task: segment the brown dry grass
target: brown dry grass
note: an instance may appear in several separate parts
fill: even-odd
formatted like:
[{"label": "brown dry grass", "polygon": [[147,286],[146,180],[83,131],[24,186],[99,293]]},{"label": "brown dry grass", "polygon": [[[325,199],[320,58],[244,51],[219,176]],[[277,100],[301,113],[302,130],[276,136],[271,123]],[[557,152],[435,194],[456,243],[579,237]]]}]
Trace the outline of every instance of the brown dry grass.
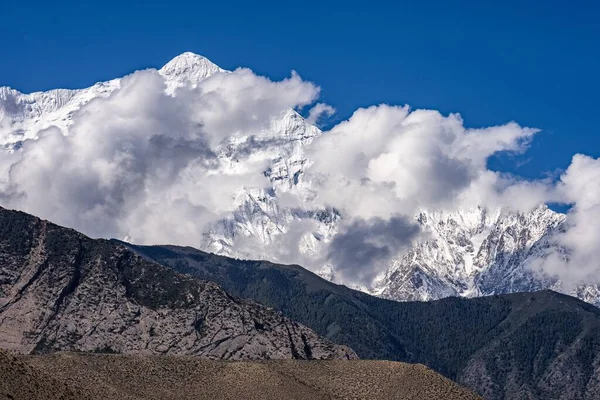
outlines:
[{"label": "brown dry grass", "polygon": [[[20,371],[11,371],[12,365],[0,368],[0,393],[10,393],[14,399],[51,398],[61,398],[112,399],[283,399],[466,399],[479,399],[475,395],[424,366],[384,361],[298,361],[286,360],[254,362],[235,362],[213,361],[184,356],[100,355],[94,354],[64,353],[44,356],[22,356],[14,360],[33,372],[24,378]],[[22,387],[31,385],[36,386],[37,390],[46,390],[53,396],[33,397],[23,396]],[[63,392],[50,392],[57,387],[62,388]],[[60,382],[59,386],[47,384]]]},{"label": "brown dry grass", "polygon": [[20,357],[15,357],[5,352],[0,350],[0,399],[20,399],[69,400],[78,398],[77,393],[74,391],[65,383],[53,378],[31,366],[24,360]]}]

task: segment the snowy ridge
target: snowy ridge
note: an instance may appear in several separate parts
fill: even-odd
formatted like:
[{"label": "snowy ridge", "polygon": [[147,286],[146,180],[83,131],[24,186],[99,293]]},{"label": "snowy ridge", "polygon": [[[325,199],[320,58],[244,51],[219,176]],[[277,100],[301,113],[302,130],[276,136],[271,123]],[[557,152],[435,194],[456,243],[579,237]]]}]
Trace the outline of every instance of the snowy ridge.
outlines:
[{"label": "snowy ridge", "polygon": [[[89,88],[73,90],[67,89],[56,89],[45,92],[37,92],[25,94],[9,87],[0,87],[0,143],[7,149],[18,147],[23,140],[36,138],[39,132],[52,126],[59,128],[63,133],[68,134],[68,129],[72,122],[73,113],[93,99],[109,96],[112,92],[120,87],[120,79],[114,79],[107,82],[99,82]],[[179,86],[195,87],[203,80],[217,73],[226,72],[206,58],[192,53],[187,52],[175,57],[158,71],[165,79],[167,87],[167,93],[173,93]]]},{"label": "snowy ridge", "polygon": [[535,273],[530,267],[535,260],[546,256],[548,252],[559,251],[551,237],[560,231],[566,215],[554,212],[545,206],[540,206],[527,213],[513,213],[502,210],[489,211],[481,208],[453,213],[421,213],[418,218],[424,229],[430,235],[428,239],[415,244],[411,250],[397,258],[371,291],[382,297],[398,300],[431,300],[451,296],[473,297],[477,296],[540,290],[548,288],[565,292],[595,304],[600,304],[598,286],[585,285],[574,290],[566,290],[557,279]]},{"label": "snowy ridge", "polygon": [[[561,290],[561,282],[533,273],[529,267],[532,261],[554,250],[552,235],[559,230],[566,216],[541,206],[527,213],[512,213],[505,210],[487,210],[481,207],[450,213],[423,211],[415,218],[429,236],[406,253],[397,255],[386,272],[379,277],[373,287],[360,289],[394,300],[428,300],[451,296],[474,296],[551,288]],[[272,185],[265,189],[241,187],[234,199],[236,207],[232,214],[207,229],[197,247],[215,253],[243,258],[259,258],[288,263],[299,262],[327,279],[335,280],[335,271],[325,260],[327,245],[336,233],[343,216],[337,210],[282,206],[281,196],[290,191],[302,196],[310,196],[310,184],[304,181],[304,171],[310,163],[304,148],[322,133],[294,110],[288,110],[258,134],[237,137],[217,149],[222,173],[240,168],[239,159],[250,151],[253,160],[265,160],[267,165],[264,173]],[[74,112],[93,99],[107,96],[120,87],[120,78],[105,82],[100,82],[89,88],[77,90],[62,89],[25,94],[7,87],[0,87],[0,144],[10,152],[18,150],[23,140],[36,139],[40,131],[55,126],[67,136]],[[228,73],[204,57],[191,53],[183,53],[158,70],[165,79],[167,93],[176,97],[179,87],[195,87],[203,80],[218,73]],[[590,303],[600,304],[600,290],[595,286],[583,286],[571,293]],[[310,224],[310,234],[287,235],[289,242],[282,242],[282,232],[293,233],[297,224]]]},{"label": "snowy ridge", "polygon": [[527,285],[518,283],[528,271],[523,268],[535,245],[560,224],[565,216],[553,212],[544,206],[540,206],[527,214],[513,214],[500,210],[491,211],[481,208],[453,213],[431,213],[423,212],[416,218],[430,237],[426,240],[419,242],[408,252],[395,260],[375,289],[378,294],[387,298],[409,300],[429,300],[449,296],[473,296],[522,290],[526,290]]},{"label": "snowy ridge", "polygon": [[93,99],[107,96],[119,87],[119,78],[106,82],[100,82],[89,88],[80,90],[58,89],[42,92],[36,92],[29,94],[24,94],[8,87],[0,87],[0,142],[4,148],[11,150],[19,146],[22,141],[28,139],[35,139],[40,131],[55,126],[65,133],[69,132],[68,128],[72,123],[72,116],[74,112]]}]

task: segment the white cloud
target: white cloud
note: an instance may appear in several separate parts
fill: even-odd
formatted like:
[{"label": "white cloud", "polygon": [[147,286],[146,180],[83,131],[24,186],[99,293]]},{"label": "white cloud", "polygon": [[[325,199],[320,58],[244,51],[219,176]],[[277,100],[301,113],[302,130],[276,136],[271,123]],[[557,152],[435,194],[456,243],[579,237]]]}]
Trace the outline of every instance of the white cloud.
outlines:
[{"label": "white cloud", "polygon": [[[332,240],[328,260],[351,281],[368,286],[371,280],[388,265],[390,259],[399,255],[419,236],[410,223],[419,210],[454,210],[478,205],[530,209],[546,201],[549,191],[545,182],[528,182],[488,170],[487,163],[490,156],[500,151],[523,152],[538,130],[522,127],[513,122],[500,126],[478,129],[467,129],[458,113],[445,116],[434,110],[411,110],[407,107],[381,105],[358,110],[346,121],[340,123],[313,142],[308,155],[314,162],[307,171],[306,179],[312,183],[314,207],[336,207],[346,219],[346,223]],[[518,202],[513,201],[515,194],[522,199]]]},{"label": "white cloud", "polygon": [[165,81],[155,70],[137,72],[123,79],[120,88],[104,99],[95,99],[80,109],[73,118],[74,122],[66,137],[55,127],[42,132],[38,141],[25,141],[18,160],[12,155],[3,158],[3,165],[10,163],[8,177],[2,196],[4,205],[26,211],[99,237],[130,237],[139,242],[198,245],[201,237],[208,225],[230,212],[234,206],[234,196],[243,186],[266,187],[269,183],[262,173],[266,167],[265,162],[240,155],[235,161],[236,165],[223,165],[218,153],[220,144],[236,137],[258,134],[286,110],[312,102],[319,92],[318,87],[302,80],[296,73],[281,82],[273,82],[246,69],[240,69],[231,73],[216,74],[200,83],[195,90],[179,88],[174,98],[165,93]]},{"label": "white cloud", "polygon": [[332,116],[335,112],[335,108],[327,104],[323,103],[316,103],[310,110],[307,119],[308,122],[314,125],[316,125],[320,119],[325,118]]},{"label": "white cloud", "polygon": [[[312,103],[317,97],[319,93],[319,88],[313,84],[303,81],[297,73],[293,72],[291,77],[279,82],[274,82],[264,77],[256,76],[250,69],[241,68],[229,74],[216,74],[201,82],[199,86],[200,91],[193,91],[196,95],[191,101],[198,114],[199,119],[210,134],[212,144],[216,144],[229,136],[250,135],[259,133],[261,129],[267,127],[273,118],[288,109],[299,107]],[[178,98],[185,89],[180,89],[177,95]]]},{"label": "white cloud", "polygon": [[594,159],[588,156],[578,154],[573,157],[571,164],[561,177],[555,189],[555,196],[561,203],[573,205],[567,215],[566,222],[561,232],[552,239],[559,246],[564,249],[564,253],[553,252],[544,259],[538,260],[533,267],[558,277],[568,289],[572,289],[577,285],[585,283],[600,283],[600,159]]},{"label": "white cloud", "polygon": [[341,229],[334,237],[329,247],[327,257],[328,261],[334,265],[336,274],[341,282],[350,282],[355,285],[361,285],[365,287],[369,287],[378,274],[386,269],[391,258],[401,252],[408,250],[412,244],[420,235],[420,226],[411,218],[399,215],[394,215],[387,219],[375,217],[367,219],[359,218],[342,224]]},{"label": "white cloud", "polygon": [[459,201],[469,198],[469,192],[486,192],[482,199],[499,201],[503,190],[501,183],[505,178],[488,170],[486,165],[489,157],[498,151],[520,151],[538,130],[521,127],[515,123],[482,129],[466,129],[459,115],[442,116],[439,112],[430,110],[417,110],[411,112],[409,108],[382,105],[357,110],[350,119],[339,124],[313,143],[310,150],[310,157],[315,161],[308,174],[316,185],[316,199],[326,205],[342,209],[348,215],[364,218],[378,217],[387,218],[394,214],[413,215],[421,208],[434,209],[459,207]]}]

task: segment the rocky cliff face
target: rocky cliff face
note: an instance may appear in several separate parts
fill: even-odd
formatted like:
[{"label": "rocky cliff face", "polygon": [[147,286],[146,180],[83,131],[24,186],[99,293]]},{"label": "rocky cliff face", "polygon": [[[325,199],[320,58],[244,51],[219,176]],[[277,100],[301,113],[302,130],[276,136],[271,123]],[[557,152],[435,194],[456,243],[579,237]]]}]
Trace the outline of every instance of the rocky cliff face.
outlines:
[{"label": "rocky cliff face", "polygon": [[258,359],[281,358],[311,359],[356,358],[353,351],[320,338],[311,330],[286,318],[280,313],[255,303],[234,298],[214,283],[197,280],[145,260],[117,244],[104,240],[93,240],[73,231],[19,212],[0,209],[0,347],[22,353],[40,353],[67,351],[167,354],[184,354],[221,359]]}]

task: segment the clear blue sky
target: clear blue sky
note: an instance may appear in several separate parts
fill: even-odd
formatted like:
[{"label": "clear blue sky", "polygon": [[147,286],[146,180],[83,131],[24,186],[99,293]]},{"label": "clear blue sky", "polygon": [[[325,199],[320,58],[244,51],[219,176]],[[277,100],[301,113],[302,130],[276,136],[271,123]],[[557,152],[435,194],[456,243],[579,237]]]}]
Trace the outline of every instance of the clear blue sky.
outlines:
[{"label": "clear blue sky", "polygon": [[523,125],[539,127],[545,131],[535,141],[527,155],[518,157],[498,157],[491,161],[492,168],[514,172],[526,177],[537,177],[567,166],[573,153],[582,152],[596,157],[600,156],[600,132],[598,128],[600,79],[600,4],[596,1],[418,1],[387,3],[373,1],[357,2],[305,1],[299,2],[271,1],[185,2],[177,1],[147,2],[18,1],[0,0],[2,21],[0,25],[0,85],[8,85],[25,92],[61,87],[80,88],[150,66],[158,67],[185,50],[201,54],[226,69],[247,65],[258,73],[277,79],[287,76],[293,68],[303,77],[322,86],[324,100],[338,109],[337,118],[347,118],[356,107],[385,102],[437,109],[445,113],[461,112],[468,126],[485,126],[515,120]]}]

